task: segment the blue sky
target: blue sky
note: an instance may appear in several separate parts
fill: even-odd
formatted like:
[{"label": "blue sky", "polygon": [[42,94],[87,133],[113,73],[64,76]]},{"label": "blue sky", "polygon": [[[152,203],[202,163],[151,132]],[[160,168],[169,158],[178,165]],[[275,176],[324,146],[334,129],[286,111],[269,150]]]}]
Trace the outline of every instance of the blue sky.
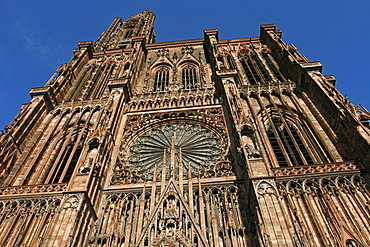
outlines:
[{"label": "blue sky", "polygon": [[204,29],[219,28],[219,39],[226,39],[258,36],[260,24],[275,23],[278,29],[283,30],[283,40],[287,43],[292,43],[311,61],[319,61],[324,65],[323,74],[334,75],[337,79],[337,87],[343,95],[347,95],[350,101],[357,105],[362,104],[370,110],[370,81],[368,77],[370,66],[369,50],[370,38],[370,0],[355,1],[329,1],[321,0],[301,1],[297,0],[267,1],[230,0],[226,1],[210,0],[167,1],[143,0],[129,1],[125,0],[87,1],[66,0],[62,1],[39,0],[35,1],[17,0],[19,1],[3,0],[0,9],[0,129],[9,124],[19,111],[22,104],[30,101],[29,90],[44,85],[60,64],[68,63],[78,42],[90,40],[95,41],[102,32],[108,28],[114,17],[118,16],[126,19],[148,7],[156,14],[155,28],[158,42],[202,38]]}]

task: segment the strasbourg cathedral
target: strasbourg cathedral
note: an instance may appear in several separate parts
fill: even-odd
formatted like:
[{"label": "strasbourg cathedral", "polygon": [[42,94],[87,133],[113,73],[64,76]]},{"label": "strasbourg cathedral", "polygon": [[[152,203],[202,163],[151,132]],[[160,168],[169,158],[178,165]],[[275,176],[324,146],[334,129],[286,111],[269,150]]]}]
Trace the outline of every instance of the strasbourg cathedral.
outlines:
[{"label": "strasbourg cathedral", "polygon": [[370,113],[363,107],[356,107],[336,90],[334,76],[321,75],[322,65],[318,62],[311,62],[294,47],[282,41],[282,33],[271,24],[261,26],[259,37],[218,40],[218,29],[204,30],[204,38],[169,42],[155,43],[154,14],[147,9],[125,21],[117,17],[96,42],[80,42],[68,64],[61,65],[45,85],[30,90],[31,101],[23,105],[19,113],[0,135],[0,246],[7,246],[163,247],[330,246],[370,246],[370,194],[367,185],[370,181],[367,171],[370,166]]}]

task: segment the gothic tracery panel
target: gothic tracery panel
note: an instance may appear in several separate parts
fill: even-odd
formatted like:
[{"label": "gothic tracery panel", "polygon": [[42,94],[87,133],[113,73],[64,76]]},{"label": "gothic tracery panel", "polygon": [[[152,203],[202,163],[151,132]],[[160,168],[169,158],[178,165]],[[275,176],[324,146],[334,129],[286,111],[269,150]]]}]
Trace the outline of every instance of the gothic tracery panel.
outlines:
[{"label": "gothic tracery panel", "polygon": [[370,213],[366,203],[370,198],[368,193],[364,187],[364,179],[358,175],[347,174],[349,175],[306,178],[299,180],[294,179],[284,180],[278,183],[279,192],[288,211],[289,222],[293,222],[293,228],[299,238],[297,242],[304,246],[340,245],[345,237],[344,232],[347,232],[347,237],[354,237],[362,246],[366,246],[370,243],[369,234],[370,225],[367,220],[369,213]]},{"label": "gothic tracery panel", "polygon": [[182,85],[183,89],[188,89],[201,88],[201,85],[197,82],[199,81],[198,76],[198,70],[197,66],[191,63],[187,63],[181,67],[182,75]]},{"label": "gothic tracery panel", "polygon": [[159,92],[167,90],[170,80],[170,69],[166,66],[162,66],[155,70],[154,77],[153,91],[155,92]]},{"label": "gothic tracery panel", "polygon": [[46,197],[42,198],[29,198],[4,200],[0,200],[0,243],[4,244],[4,246],[18,246],[22,245],[27,246],[40,246],[44,243],[44,239],[51,227],[51,223],[55,217],[56,213],[61,201],[61,198],[53,197]]},{"label": "gothic tracery panel", "polygon": [[171,246],[183,247],[192,246],[248,246],[249,239],[247,238],[246,217],[243,207],[244,202],[240,195],[244,193],[244,187],[240,185],[233,185],[229,184],[203,187],[199,184],[194,184],[194,188],[189,191],[191,187],[187,187],[182,190],[174,183],[170,183],[161,191],[154,191],[145,187],[141,191],[115,192],[107,193],[101,214],[97,223],[90,233],[89,242],[91,246],[99,247],[114,244],[121,246],[131,245],[139,247],[152,246],[162,247]]}]

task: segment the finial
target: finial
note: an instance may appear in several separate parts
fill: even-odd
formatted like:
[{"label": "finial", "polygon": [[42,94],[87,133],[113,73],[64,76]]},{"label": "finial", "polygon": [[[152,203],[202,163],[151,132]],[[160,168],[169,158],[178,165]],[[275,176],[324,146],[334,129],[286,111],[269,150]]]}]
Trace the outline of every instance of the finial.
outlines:
[{"label": "finial", "polygon": [[142,13],[145,14],[149,13],[150,12],[149,7],[148,7],[144,9]]}]

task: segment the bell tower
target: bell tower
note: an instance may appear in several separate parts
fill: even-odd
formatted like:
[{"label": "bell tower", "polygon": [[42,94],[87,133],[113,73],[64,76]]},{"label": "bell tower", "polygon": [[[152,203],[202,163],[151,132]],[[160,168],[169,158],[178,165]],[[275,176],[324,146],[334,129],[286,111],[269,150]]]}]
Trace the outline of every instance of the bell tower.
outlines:
[{"label": "bell tower", "polygon": [[127,48],[132,47],[133,42],[132,38],[136,36],[141,36],[145,37],[145,42],[149,44],[155,42],[155,38],[154,25],[155,14],[149,11],[149,9],[146,9],[141,13],[131,16],[128,20],[124,21],[120,17],[116,17],[108,29],[108,30],[103,32],[93,46],[95,51],[101,51],[122,48]]}]

